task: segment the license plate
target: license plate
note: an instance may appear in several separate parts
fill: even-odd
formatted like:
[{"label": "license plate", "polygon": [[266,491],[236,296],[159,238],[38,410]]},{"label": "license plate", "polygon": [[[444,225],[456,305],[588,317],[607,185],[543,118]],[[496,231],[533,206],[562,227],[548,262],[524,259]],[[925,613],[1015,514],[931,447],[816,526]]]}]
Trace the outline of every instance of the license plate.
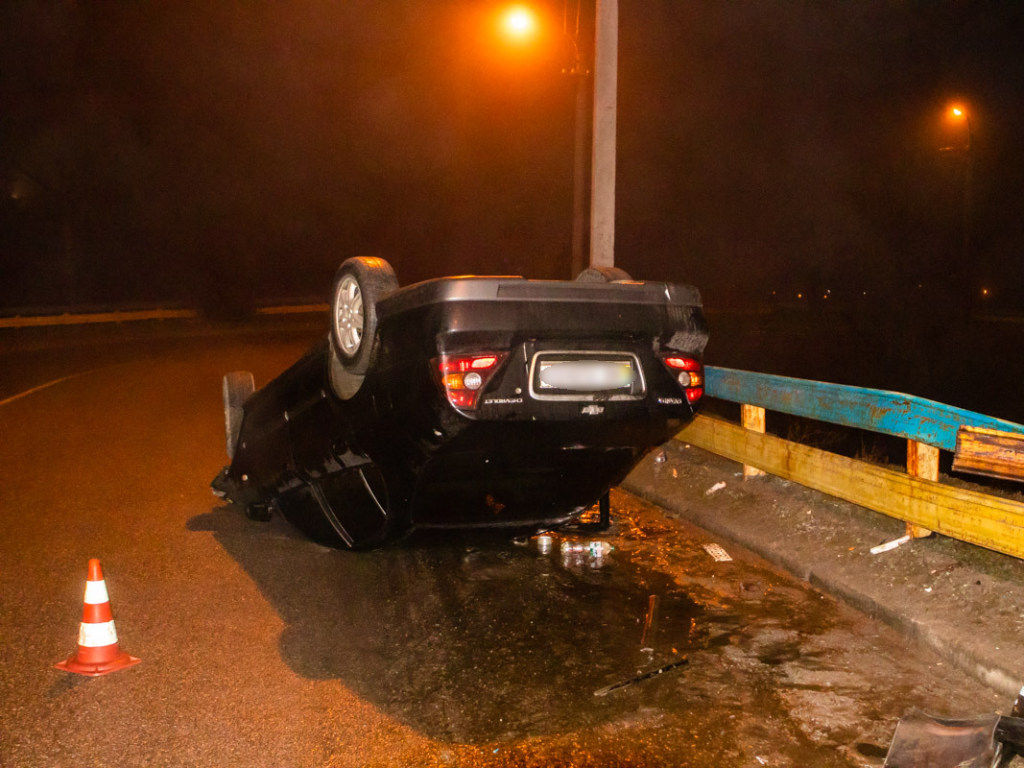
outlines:
[{"label": "license plate", "polygon": [[538,377],[538,387],[541,392],[567,391],[576,392],[597,392],[621,390],[630,390],[634,381],[634,368],[629,360],[614,361],[600,360],[568,360],[564,361],[552,360],[543,361],[539,362]]}]

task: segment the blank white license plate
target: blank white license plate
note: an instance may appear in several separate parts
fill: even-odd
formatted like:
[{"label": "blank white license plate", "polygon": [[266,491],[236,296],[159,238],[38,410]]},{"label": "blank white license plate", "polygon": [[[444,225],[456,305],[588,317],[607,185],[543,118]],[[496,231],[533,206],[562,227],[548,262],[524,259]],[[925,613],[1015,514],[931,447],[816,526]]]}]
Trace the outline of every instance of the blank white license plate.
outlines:
[{"label": "blank white license plate", "polygon": [[541,391],[564,390],[583,392],[592,392],[627,389],[633,385],[634,371],[631,362],[626,360],[620,361],[584,360],[560,361],[548,360],[539,362],[538,383]]}]

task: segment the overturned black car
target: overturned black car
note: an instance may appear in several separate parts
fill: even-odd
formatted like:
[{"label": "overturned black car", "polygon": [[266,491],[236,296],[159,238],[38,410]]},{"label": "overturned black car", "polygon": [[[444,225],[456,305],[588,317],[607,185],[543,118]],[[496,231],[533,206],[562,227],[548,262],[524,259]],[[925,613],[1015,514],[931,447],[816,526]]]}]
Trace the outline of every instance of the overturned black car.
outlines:
[{"label": "overturned black car", "polygon": [[213,482],[214,492],[261,518],[276,508],[315,541],[355,548],[372,547],[413,528],[499,526],[527,531],[554,527],[573,520],[621,481],[648,450],[666,441],[692,417],[703,394],[702,355],[708,336],[697,290],[687,285],[634,281],[617,268],[589,268],[575,281],[537,281],[514,277],[449,277],[400,288],[391,267],[383,259],[362,257],[345,260],[335,277],[329,334],[296,363],[255,393],[251,374],[234,372],[223,379],[229,463]]}]

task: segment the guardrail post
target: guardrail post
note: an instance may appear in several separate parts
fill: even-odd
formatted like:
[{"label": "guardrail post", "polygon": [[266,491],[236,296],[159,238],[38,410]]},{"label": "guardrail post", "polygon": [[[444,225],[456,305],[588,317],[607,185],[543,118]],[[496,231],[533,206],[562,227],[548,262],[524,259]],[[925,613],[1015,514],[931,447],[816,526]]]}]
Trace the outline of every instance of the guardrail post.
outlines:
[{"label": "guardrail post", "polygon": [[[938,481],[939,449],[927,444],[912,440],[907,440],[907,471],[910,476],[932,481]],[[932,530],[906,522],[906,533],[913,538],[922,538],[931,535]]]},{"label": "guardrail post", "polygon": [[[741,422],[743,427],[749,430],[764,434],[766,430],[765,421],[765,408],[745,404],[741,404]],[[743,469],[743,476],[745,480],[765,475],[764,471],[752,466],[744,464]]]}]

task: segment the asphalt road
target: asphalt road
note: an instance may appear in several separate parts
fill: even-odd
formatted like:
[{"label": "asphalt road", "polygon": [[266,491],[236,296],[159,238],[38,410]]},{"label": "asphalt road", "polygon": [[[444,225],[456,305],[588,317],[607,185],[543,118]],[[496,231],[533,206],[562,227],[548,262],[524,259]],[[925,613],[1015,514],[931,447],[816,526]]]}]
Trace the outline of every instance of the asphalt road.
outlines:
[{"label": "asphalt road", "polygon": [[[599,559],[540,552],[535,543],[465,536],[421,537],[375,552],[353,554],[314,546],[281,520],[254,523],[212,496],[207,485],[225,461],[219,377],[228,370],[252,369],[259,385],[298,357],[318,331],[305,322],[252,328],[208,329],[196,325],[49,331],[0,339],[0,766],[706,766],[880,766],[897,718],[915,704],[939,712],[985,712],[1009,704],[887,629],[777,571],[749,553],[730,547],[731,561],[716,561],[705,547],[709,536],[624,493],[613,495],[612,554]],[[143,660],[136,666],[98,679],[72,675],[52,668],[75,649],[87,560],[101,558],[122,648]],[[676,667],[599,697],[594,692],[670,666]]]}]

